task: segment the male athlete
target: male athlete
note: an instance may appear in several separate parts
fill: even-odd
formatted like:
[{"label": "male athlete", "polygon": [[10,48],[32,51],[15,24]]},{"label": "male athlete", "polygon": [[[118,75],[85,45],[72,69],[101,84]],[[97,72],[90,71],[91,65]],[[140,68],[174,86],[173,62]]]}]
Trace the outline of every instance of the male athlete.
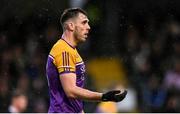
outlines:
[{"label": "male athlete", "polygon": [[55,112],[62,113],[79,113],[83,112],[83,104],[82,100],[101,101],[112,101],[117,102],[122,101],[125,97],[127,93],[127,91],[125,91],[121,93],[120,90],[115,90],[104,93],[94,92],[83,88],[85,76],[85,66],[83,61],[76,49],[76,47],[78,43],[86,41],[90,28],[89,24],[88,23],[89,21],[87,17],[86,12],[79,8],[73,8],[69,9],[66,9],[61,16],[61,24],[63,28],[63,34],[61,38],[54,45],[51,50],[48,56],[46,71],[49,89],[50,97],[50,103],[49,112],[51,113]]}]

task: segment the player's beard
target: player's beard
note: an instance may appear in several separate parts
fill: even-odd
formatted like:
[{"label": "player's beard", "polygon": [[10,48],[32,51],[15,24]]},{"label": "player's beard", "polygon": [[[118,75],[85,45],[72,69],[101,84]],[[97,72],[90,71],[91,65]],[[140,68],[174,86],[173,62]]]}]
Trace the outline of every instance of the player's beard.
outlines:
[{"label": "player's beard", "polygon": [[84,42],[87,40],[82,36],[84,35],[81,35],[77,28],[76,28],[74,32],[74,37],[77,43]]}]

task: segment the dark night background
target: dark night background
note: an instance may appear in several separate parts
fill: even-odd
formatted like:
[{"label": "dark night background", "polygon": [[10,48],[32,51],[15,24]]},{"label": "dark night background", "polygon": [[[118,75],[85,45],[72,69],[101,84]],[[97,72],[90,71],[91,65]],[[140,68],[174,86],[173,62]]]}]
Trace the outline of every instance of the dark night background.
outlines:
[{"label": "dark night background", "polygon": [[[129,91],[127,99],[123,103],[110,104],[90,102],[85,102],[85,112],[108,112],[105,110],[108,106],[109,112],[180,112],[180,39],[180,0],[68,0],[1,0],[0,3],[0,112],[6,112],[10,104],[11,97],[13,90],[19,90],[26,93],[29,100],[26,112],[47,112],[49,103],[49,97],[45,69],[47,56],[54,43],[61,37],[62,31],[59,20],[61,14],[65,8],[74,7],[80,7],[87,11],[90,20],[91,32],[87,41],[77,47],[82,57],[87,65],[87,73],[86,88],[98,91],[103,91],[107,89],[121,86]],[[112,78],[106,78],[112,80],[107,84],[103,85],[107,71],[112,74]],[[107,65],[105,70],[93,70],[96,69],[103,69],[102,64]],[[119,68],[119,74],[113,71]],[[113,78],[117,74],[117,81]],[[114,60],[119,62],[111,63]],[[114,70],[108,70],[109,67]]]}]

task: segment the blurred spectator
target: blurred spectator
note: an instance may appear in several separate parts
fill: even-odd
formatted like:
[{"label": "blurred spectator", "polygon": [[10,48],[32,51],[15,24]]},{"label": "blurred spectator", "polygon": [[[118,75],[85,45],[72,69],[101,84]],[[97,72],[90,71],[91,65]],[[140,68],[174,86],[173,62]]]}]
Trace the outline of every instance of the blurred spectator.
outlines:
[{"label": "blurred spectator", "polygon": [[155,38],[155,39],[152,43],[150,57],[149,56],[150,60],[152,67],[151,66],[152,70],[152,71],[156,71],[161,72],[162,70],[162,64],[165,58],[163,58],[164,54],[163,56],[164,51],[163,48],[163,43],[162,39],[164,39],[164,37],[162,37],[159,33]]},{"label": "blurred spectator", "polygon": [[49,110],[46,109],[48,109],[47,102],[46,104],[45,99],[39,97],[38,96],[36,101],[34,101],[33,108],[34,112],[37,113],[45,113]]},{"label": "blurred spectator", "polygon": [[19,91],[15,91],[12,96],[10,106],[9,104],[8,112],[13,113],[20,113],[25,112],[28,104],[28,99],[26,95]]},{"label": "blurred spectator", "polygon": [[139,50],[140,44],[139,46],[140,42],[139,43],[140,39],[139,32],[137,28],[131,28],[133,29],[129,29],[126,34],[127,34],[126,38],[127,37],[125,40],[126,48],[127,52],[131,54],[132,55],[136,54]]},{"label": "blurred spectator", "polygon": [[30,89],[30,81],[26,73],[22,73],[19,78],[18,81],[17,86],[17,90],[18,90],[24,93],[28,93]]},{"label": "blurred spectator", "polygon": [[173,68],[168,70],[165,75],[164,84],[166,88],[171,89],[176,89],[180,91],[180,58],[175,58],[173,62]]},{"label": "blurred spectator", "polygon": [[28,34],[27,37],[28,37],[26,43],[26,45],[25,49],[27,50],[25,50],[28,57],[33,58],[35,56],[35,52],[39,43],[40,42],[37,42],[38,39],[36,34],[34,33],[30,33],[32,34]]},{"label": "blurred spectator", "polygon": [[142,107],[142,112],[161,112],[164,107],[163,107],[167,96],[167,92],[163,87],[161,84],[159,76],[156,74],[154,72],[148,81],[146,86],[145,84],[142,88],[142,102],[143,100]]},{"label": "blurred spectator", "polygon": [[15,65],[20,72],[23,72],[24,68],[25,68],[26,60],[25,56],[23,54],[23,47],[20,45],[16,45],[14,46],[13,47],[13,56],[14,54],[13,60]]},{"label": "blurred spectator", "polygon": [[180,93],[179,90],[173,89],[168,92],[168,97],[166,101],[165,108],[165,112],[174,113],[180,112],[180,96],[179,98]]}]

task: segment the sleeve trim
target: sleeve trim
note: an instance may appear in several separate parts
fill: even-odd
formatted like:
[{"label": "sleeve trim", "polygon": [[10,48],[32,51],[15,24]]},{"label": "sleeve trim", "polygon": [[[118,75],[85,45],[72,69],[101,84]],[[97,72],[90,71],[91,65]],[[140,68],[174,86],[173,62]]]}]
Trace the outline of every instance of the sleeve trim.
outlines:
[{"label": "sleeve trim", "polygon": [[76,73],[73,71],[62,71],[64,72],[60,72],[59,75],[63,74],[72,73]]},{"label": "sleeve trim", "polygon": [[83,60],[82,62],[80,62],[76,63],[76,66],[82,64],[84,64]]},{"label": "sleeve trim", "polygon": [[54,60],[54,57],[53,56],[49,54],[48,56],[53,60]]}]

